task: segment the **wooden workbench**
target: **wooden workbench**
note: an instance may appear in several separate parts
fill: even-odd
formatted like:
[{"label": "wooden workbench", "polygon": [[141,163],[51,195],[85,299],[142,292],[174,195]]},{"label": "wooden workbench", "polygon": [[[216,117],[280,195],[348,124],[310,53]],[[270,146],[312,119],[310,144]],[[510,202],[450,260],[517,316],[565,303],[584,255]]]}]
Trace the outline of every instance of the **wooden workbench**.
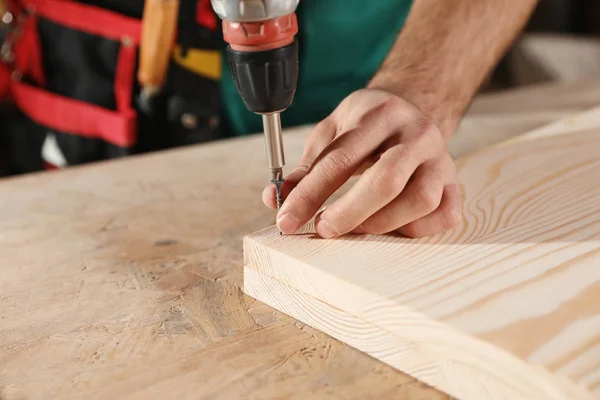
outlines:
[{"label": "wooden workbench", "polygon": [[[6,180],[0,184],[0,400],[64,398],[259,399],[444,399],[448,398],[397,371],[244,295],[239,288],[242,283],[242,236],[274,223],[275,214],[263,206],[260,194],[268,178],[262,135],[205,145]],[[475,103],[456,140],[490,134],[494,142],[523,132],[523,126],[514,123],[516,115],[525,111],[511,100],[524,95],[521,91],[494,104],[490,97]],[[563,99],[571,99],[578,93],[589,93],[588,101],[546,111],[533,109],[526,120],[527,129],[600,103],[600,84],[562,87]],[[295,129],[284,135],[289,168],[299,159],[307,129]],[[497,129],[480,130],[486,116]],[[512,102],[514,108],[492,116],[493,112]],[[524,103],[542,100],[536,90]],[[501,129],[502,114],[509,129]]]}]

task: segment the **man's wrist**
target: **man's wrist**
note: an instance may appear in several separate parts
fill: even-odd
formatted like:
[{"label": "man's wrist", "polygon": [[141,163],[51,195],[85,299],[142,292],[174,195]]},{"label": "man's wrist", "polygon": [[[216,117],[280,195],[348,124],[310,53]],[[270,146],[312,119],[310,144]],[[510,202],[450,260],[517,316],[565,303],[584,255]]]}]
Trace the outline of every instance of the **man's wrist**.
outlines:
[{"label": "man's wrist", "polygon": [[455,131],[469,103],[469,99],[459,99],[454,97],[451,93],[447,93],[441,85],[435,85],[433,81],[426,82],[422,82],[418,79],[398,79],[398,76],[403,76],[400,71],[393,71],[380,70],[367,85],[367,88],[382,90],[393,94],[400,97],[409,102],[422,112],[421,113],[432,120],[440,130],[443,136],[446,141],[450,140]]},{"label": "man's wrist", "polygon": [[480,86],[522,28],[539,0],[484,1],[478,0],[415,0],[405,24],[384,62],[367,87],[388,91],[410,102],[435,122],[446,140],[450,139]]}]

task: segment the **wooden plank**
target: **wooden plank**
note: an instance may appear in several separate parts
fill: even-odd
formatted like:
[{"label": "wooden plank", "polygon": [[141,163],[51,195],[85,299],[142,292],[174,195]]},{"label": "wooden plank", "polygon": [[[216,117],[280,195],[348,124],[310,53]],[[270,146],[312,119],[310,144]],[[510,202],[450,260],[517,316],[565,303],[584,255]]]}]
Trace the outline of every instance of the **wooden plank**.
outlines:
[{"label": "wooden plank", "polygon": [[[392,235],[355,235],[333,240],[318,239],[310,223],[298,234],[282,238],[273,227],[245,237],[246,293],[403,371],[459,399],[590,399],[600,397],[600,184],[600,110],[593,110],[581,119],[582,131],[570,124],[570,134],[560,134],[566,123],[558,124],[533,138],[495,146],[459,160],[459,174],[463,193],[465,220],[459,228],[436,237],[412,240]],[[595,127],[591,127],[590,115],[595,115]]]}]

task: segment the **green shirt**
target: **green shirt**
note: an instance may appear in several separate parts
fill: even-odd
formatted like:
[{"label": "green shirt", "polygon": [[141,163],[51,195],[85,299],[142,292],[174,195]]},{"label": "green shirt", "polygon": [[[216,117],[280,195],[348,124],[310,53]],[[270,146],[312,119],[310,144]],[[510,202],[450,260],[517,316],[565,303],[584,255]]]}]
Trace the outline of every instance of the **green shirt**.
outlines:
[{"label": "green shirt", "polygon": [[[299,75],[297,91],[292,105],[281,116],[283,126],[286,127],[318,122],[332,112],[344,98],[354,91],[364,87],[383,62],[402,28],[411,6],[413,0],[301,0],[297,12],[299,28]],[[233,135],[245,135],[262,131],[262,118],[247,109],[241,99],[232,80],[228,64],[224,57],[221,87],[221,96],[225,126],[229,126]]]}]

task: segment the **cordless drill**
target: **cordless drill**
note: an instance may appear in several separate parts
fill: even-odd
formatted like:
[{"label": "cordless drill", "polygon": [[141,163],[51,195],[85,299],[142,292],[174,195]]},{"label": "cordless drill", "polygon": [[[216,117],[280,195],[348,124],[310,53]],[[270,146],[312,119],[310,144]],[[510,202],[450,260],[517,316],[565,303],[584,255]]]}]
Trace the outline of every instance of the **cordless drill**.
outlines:
[{"label": "cordless drill", "polygon": [[271,182],[275,184],[277,208],[281,208],[281,186],[284,182],[283,169],[285,162],[280,115],[284,111],[291,105],[296,90],[298,75],[298,44],[296,35],[299,30],[295,11],[300,0],[211,0],[213,10],[221,18],[224,40],[228,43],[227,52],[230,69],[237,89],[247,108],[251,111],[262,116],[266,145],[267,160],[271,171]]}]

